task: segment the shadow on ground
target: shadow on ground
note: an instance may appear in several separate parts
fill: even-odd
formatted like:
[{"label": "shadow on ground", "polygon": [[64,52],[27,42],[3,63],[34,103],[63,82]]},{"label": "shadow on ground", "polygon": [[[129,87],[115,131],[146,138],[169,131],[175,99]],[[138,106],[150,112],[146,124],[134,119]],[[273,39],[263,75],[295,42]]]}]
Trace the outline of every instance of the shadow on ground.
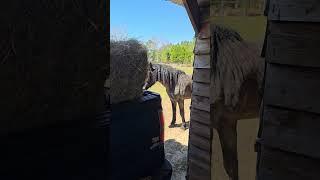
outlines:
[{"label": "shadow on ground", "polygon": [[[183,125],[181,124],[183,123],[176,123],[175,125],[171,126],[168,127],[171,128],[175,128],[180,127],[178,128],[184,129]],[[190,125],[190,121],[187,121],[186,124],[186,129],[189,129]]]},{"label": "shadow on ground", "polygon": [[166,157],[172,165],[173,169],[172,177],[171,180],[185,180],[185,178],[187,167],[187,156],[188,146],[182,144],[178,142],[174,139],[168,139],[170,140],[166,140],[165,143]]}]

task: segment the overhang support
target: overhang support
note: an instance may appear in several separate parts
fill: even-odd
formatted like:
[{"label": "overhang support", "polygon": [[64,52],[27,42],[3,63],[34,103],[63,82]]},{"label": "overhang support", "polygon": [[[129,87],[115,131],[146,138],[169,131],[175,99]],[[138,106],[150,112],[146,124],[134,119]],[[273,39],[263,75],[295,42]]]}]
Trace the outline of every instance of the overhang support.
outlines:
[{"label": "overhang support", "polygon": [[198,34],[200,30],[201,26],[200,19],[200,9],[197,0],[183,0],[184,7],[185,7],[195,32],[195,34]]}]

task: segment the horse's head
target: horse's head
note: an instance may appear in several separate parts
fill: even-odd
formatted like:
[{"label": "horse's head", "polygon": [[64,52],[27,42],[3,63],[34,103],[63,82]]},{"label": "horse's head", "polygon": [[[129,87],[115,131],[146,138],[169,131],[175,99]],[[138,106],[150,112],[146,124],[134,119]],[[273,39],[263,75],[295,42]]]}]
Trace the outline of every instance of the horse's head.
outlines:
[{"label": "horse's head", "polygon": [[151,63],[149,63],[149,68],[147,77],[144,87],[143,85],[143,89],[147,90],[148,89],[153,85],[155,84],[157,80],[156,78],[157,74],[156,69],[155,69],[153,64]]}]

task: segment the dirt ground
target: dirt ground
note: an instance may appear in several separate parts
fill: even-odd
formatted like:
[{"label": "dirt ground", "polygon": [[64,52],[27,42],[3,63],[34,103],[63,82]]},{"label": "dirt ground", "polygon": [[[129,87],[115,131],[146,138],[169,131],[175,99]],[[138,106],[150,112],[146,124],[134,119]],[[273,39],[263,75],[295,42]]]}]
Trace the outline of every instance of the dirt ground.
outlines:
[{"label": "dirt ground", "polygon": [[[170,125],[172,117],[172,113],[170,101],[165,101],[163,103],[162,102],[165,119],[165,145],[166,157],[171,163],[173,167],[173,171],[172,180],[185,180],[185,176],[187,165],[187,159],[188,141],[189,129],[185,130],[184,131],[181,127],[169,128],[168,125]],[[185,115],[186,121],[189,121],[190,113],[190,100],[186,100],[185,103]],[[181,124],[181,118],[179,113],[177,113],[177,124]]]},{"label": "dirt ground", "polygon": [[[171,103],[167,94],[164,87],[160,83],[156,83],[150,90],[156,92],[160,94],[162,99],[162,106],[164,114],[165,122],[165,145],[166,159],[168,159],[172,165],[173,169],[172,180],[185,180],[186,171],[187,165],[187,153],[188,147],[189,129],[185,130],[180,127],[171,128],[167,127],[170,125],[172,118],[172,112]],[[185,111],[185,118],[188,123],[190,119],[190,104],[191,100],[189,99],[184,101]],[[177,125],[181,125],[182,121],[181,122],[181,117],[178,108],[177,104],[177,112],[176,117],[177,117],[176,121]]]}]

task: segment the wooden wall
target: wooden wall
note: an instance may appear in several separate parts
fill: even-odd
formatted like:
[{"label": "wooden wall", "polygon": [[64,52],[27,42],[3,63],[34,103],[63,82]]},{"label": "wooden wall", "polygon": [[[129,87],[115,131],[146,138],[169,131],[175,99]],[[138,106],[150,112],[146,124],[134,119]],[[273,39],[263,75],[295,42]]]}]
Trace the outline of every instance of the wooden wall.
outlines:
[{"label": "wooden wall", "polygon": [[290,1],[282,0],[270,0],[268,12],[268,29],[266,55],[267,64],[266,68],[264,94],[264,101],[262,115],[262,121],[258,141],[260,145],[258,158],[257,171],[257,180],[304,179],[320,179],[320,175],[318,171],[320,164],[320,71],[319,51],[320,53],[320,4],[318,0],[294,0]]},{"label": "wooden wall", "polygon": [[195,57],[193,67],[194,65],[193,78],[193,89],[191,101],[190,128],[189,135],[188,158],[188,165],[187,180],[211,180],[211,148],[212,130],[209,125],[210,123],[210,103],[209,98],[210,76],[210,25],[206,21],[209,13],[209,3],[201,3],[203,4],[200,8],[202,13],[201,16],[201,27],[199,33],[197,34],[195,47],[194,52]]}]

